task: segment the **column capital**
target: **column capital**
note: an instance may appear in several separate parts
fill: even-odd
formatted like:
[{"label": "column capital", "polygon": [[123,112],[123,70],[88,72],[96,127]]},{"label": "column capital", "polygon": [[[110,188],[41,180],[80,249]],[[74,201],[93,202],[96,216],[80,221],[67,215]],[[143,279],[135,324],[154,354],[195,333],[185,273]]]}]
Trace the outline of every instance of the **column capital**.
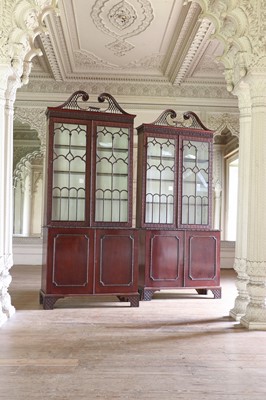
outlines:
[{"label": "column capital", "polygon": [[231,93],[237,84],[242,80],[253,67],[262,67],[266,66],[266,25],[265,20],[266,8],[266,4],[265,0],[253,0],[252,2],[245,0],[227,0],[216,2],[209,0],[194,0],[202,7],[202,17],[211,20],[215,29],[213,36],[221,42],[224,46],[224,51],[219,60],[225,65],[225,77],[227,84],[227,88]]},{"label": "column capital", "polygon": [[0,0],[0,7],[1,11],[0,22],[0,64],[11,66],[15,75],[21,79],[22,84],[27,84],[31,68],[31,61],[34,56],[42,54],[40,49],[35,48],[34,43],[35,38],[42,32],[46,32],[46,28],[44,22],[44,18],[50,13],[57,12],[57,4],[58,0],[35,0],[34,2],[30,0],[16,0],[11,2],[3,0]]}]

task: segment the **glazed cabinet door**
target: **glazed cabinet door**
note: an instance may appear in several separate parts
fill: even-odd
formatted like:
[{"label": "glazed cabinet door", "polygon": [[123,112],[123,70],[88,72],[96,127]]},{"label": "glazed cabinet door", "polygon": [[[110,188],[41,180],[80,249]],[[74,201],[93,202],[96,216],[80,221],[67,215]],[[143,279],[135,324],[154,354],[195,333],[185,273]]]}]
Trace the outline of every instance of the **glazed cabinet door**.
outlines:
[{"label": "glazed cabinet door", "polygon": [[198,287],[218,286],[220,283],[220,231],[189,231],[185,233],[185,273],[184,277],[185,281],[185,287]]},{"label": "glazed cabinet door", "polygon": [[55,117],[51,117],[49,124],[49,151],[48,158],[47,223],[55,226],[70,225],[83,226],[89,224],[89,216],[87,202],[89,195],[90,159],[90,130],[90,124],[81,120],[68,120]]},{"label": "glazed cabinet door", "polygon": [[144,135],[142,134],[139,138],[138,191],[138,208],[137,214],[137,222],[139,226],[154,228],[159,227],[174,228],[176,225],[176,172],[176,163],[178,143],[176,139],[167,135],[156,136],[151,133]]},{"label": "glazed cabinet door", "polygon": [[132,141],[133,133],[131,124],[121,123],[109,123],[102,121],[93,122],[93,145],[94,149],[93,164],[92,195],[92,214],[91,218],[93,226],[131,226],[132,210],[132,151],[133,145]]},{"label": "glazed cabinet door", "polygon": [[138,256],[137,252],[138,248],[138,230],[116,229],[97,229],[95,233],[96,248],[95,257],[95,294],[105,293],[122,294],[138,292]]},{"label": "glazed cabinet door", "polygon": [[179,218],[178,225],[180,228],[191,229],[207,229],[211,229],[211,206],[212,194],[211,190],[212,174],[212,142],[208,139],[198,138],[191,136],[180,136],[179,141],[180,150],[179,153],[179,189],[178,193],[179,205]]},{"label": "glazed cabinet door", "polygon": [[63,295],[80,294],[90,294],[93,290],[93,231],[88,229],[78,228],[49,228],[48,237],[47,268],[46,272],[47,276],[46,281],[47,283],[43,289],[46,294],[59,294]]}]

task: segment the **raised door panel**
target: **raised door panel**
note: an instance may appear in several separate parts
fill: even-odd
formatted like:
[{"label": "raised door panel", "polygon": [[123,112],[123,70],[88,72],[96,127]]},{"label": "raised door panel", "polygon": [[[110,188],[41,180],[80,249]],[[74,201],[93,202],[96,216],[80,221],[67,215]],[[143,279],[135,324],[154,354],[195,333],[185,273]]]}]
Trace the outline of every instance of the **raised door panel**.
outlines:
[{"label": "raised door panel", "polygon": [[92,293],[93,283],[93,267],[91,263],[93,259],[93,236],[91,230],[72,230],[72,233],[58,229],[49,233],[49,249],[48,268],[47,272],[50,276],[48,279],[48,287],[46,292],[50,294],[88,294]]},{"label": "raised door panel", "polygon": [[138,263],[137,250],[138,242],[137,231],[129,230],[96,230],[95,277],[95,293],[112,293],[116,294],[137,292],[138,274]]},{"label": "raised door panel", "polygon": [[146,244],[146,274],[145,278],[146,286],[153,287],[181,287],[183,283],[183,233],[176,231],[147,231]]},{"label": "raised door panel", "polygon": [[219,233],[218,231],[198,232],[186,232],[186,247],[185,280],[185,287],[195,287],[218,286],[220,283],[220,256]]}]

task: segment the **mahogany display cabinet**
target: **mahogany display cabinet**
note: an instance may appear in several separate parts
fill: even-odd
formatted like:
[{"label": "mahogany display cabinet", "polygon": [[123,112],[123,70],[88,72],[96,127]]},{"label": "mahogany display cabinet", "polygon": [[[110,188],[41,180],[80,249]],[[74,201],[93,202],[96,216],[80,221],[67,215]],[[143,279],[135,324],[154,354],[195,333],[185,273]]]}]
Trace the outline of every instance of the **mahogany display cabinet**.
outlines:
[{"label": "mahogany display cabinet", "polygon": [[42,282],[39,300],[45,309],[52,309],[59,298],[71,296],[98,295],[113,295],[121,301],[127,301],[136,308],[139,304],[138,279],[138,229],[132,228],[133,124],[135,116],[125,112],[111,95],[104,93],[99,96],[98,101],[107,107],[88,107],[88,93],[78,90],[65,103],[57,107],[48,107],[47,112],[49,131],[47,147],[46,201],[43,231],[43,249]]},{"label": "mahogany display cabinet", "polygon": [[176,113],[172,110],[165,110],[156,121],[150,124],[143,124],[137,128],[138,136],[137,210],[137,225],[139,229],[139,289],[141,300],[151,300],[154,292],[165,289],[195,289],[200,294],[207,294],[209,289],[216,299],[221,297],[220,276],[220,231],[211,229],[212,205],[212,172],[213,132],[207,129],[201,122],[196,114],[189,112],[184,114],[184,121],[179,123],[175,121]]}]

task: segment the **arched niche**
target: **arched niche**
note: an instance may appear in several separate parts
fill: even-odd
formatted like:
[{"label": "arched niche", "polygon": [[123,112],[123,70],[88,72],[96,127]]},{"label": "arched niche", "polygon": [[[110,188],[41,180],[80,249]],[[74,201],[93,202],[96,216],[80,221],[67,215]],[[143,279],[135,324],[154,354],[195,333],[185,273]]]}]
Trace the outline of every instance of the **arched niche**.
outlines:
[{"label": "arched niche", "polygon": [[17,236],[40,236],[41,232],[43,201],[43,153],[41,150],[41,142],[37,130],[32,128],[28,123],[24,123],[15,118],[13,134],[14,139],[13,143],[14,147],[13,164],[13,186],[14,190],[13,205],[13,234]]},{"label": "arched niche", "polygon": [[[229,124],[223,124],[214,130],[214,152],[213,169],[214,173],[213,178],[214,216],[213,214],[214,227],[221,230],[221,236],[222,240],[228,240],[228,232],[230,211],[229,209],[231,206],[230,201],[231,197],[230,188],[231,187],[229,168],[230,170],[230,162],[234,161],[234,164],[237,169],[237,164],[239,144],[239,132]],[[237,180],[234,187],[237,189]],[[236,212],[233,217],[236,219]],[[234,198],[235,203],[238,198]]]}]

